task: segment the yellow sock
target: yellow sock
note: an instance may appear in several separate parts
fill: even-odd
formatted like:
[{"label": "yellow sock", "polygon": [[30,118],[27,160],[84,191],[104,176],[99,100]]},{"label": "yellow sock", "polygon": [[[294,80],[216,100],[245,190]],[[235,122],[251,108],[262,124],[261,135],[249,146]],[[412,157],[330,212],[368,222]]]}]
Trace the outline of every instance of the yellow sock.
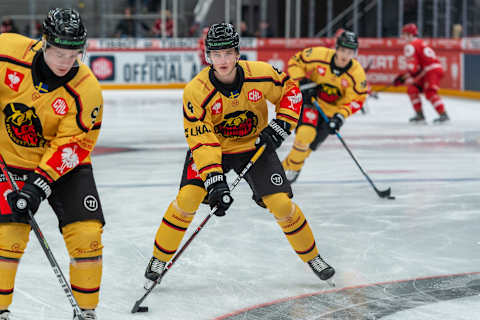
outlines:
[{"label": "yellow sock", "polygon": [[298,128],[295,138],[294,144],[290,152],[287,156],[282,163],[285,170],[300,171],[304,164],[304,162],[311,152],[309,146],[316,136],[316,129],[311,126],[303,125]]}]

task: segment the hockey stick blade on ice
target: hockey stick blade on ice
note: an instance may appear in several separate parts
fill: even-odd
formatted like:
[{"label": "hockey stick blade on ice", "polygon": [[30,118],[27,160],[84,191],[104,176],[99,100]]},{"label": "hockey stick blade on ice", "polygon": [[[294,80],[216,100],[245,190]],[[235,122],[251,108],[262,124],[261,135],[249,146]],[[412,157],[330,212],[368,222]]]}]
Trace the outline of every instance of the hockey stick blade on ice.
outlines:
[{"label": "hockey stick blade on ice", "polygon": [[[393,196],[391,196],[391,188],[389,187],[388,189],[384,190],[379,190],[375,185],[371,179],[361,166],[347,145],[338,131],[335,131],[336,135],[342,144],[356,164],[357,166],[380,198],[386,198],[390,200],[394,200],[396,198]],[[328,124],[330,120],[329,119],[325,114],[318,103],[313,97],[312,101],[314,105],[326,123]]]},{"label": "hockey stick blade on ice", "polygon": [[[74,320],[85,320],[81,314],[81,310],[66,279],[57,262],[46,240],[41,231],[39,226],[33,216],[32,212],[28,209],[28,221],[38,240],[44,252],[47,257],[54,272],[73,309],[74,315]],[[10,175],[8,171],[7,167],[2,155],[0,153],[0,169],[12,191],[18,191],[19,189],[17,185]]]},{"label": "hockey stick blade on ice", "polygon": [[[198,234],[218,209],[215,206],[195,230],[192,234],[173,258],[165,265],[164,269],[158,279],[151,285],[140,299],[136,301],[130,313],[143,312],[147,312],[149,307],[145,306],[141,306],[142,303],[146,298],[153,290],[162,280],[165,275],[175,262]],[[244,176],[250,169],[266,149],[266,145],[261,145],[257,150],[250,160],[243,169],[230,186],[231,192],[235,188]]]}]

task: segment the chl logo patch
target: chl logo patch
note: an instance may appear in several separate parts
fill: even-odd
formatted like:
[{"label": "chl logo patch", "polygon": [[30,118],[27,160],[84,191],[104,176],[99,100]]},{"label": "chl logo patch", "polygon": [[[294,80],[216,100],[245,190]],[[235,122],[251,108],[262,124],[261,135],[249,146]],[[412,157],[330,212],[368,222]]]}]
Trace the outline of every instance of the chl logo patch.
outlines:
[{"label": "chl logo patch", "polygon": [[57,99],[56,98],[52,104],[52,107],[55,113],[55,114],[64,116],[68,111],[68,106],[64,98],[58,98]]},{"label": "chl logo patch", "polygon": [[248,100],[253,102],[257,102],[262,98],[262,94],[259,90],[255,89],[253,89],[248,92]]},{"label": "chl logo patch", "polygon": [[276,186],[281,186],[283,183],[283,179],[281,175],[277,173],[273,173],[270,179],[272,184]]},{"label": "chl logo patch", "polygon": [[21,73],[7,68],[5,76],[4,83],[11,89],[17,92],[18,92],[19,88],[20,85],[24,78],[24,74]]},{"label": "chl logo patch", "polygon": [[92,195],[86,195],[83,201],[84,206],[88,211],[93,212],[97,210],[98,208],[98,200]]}]

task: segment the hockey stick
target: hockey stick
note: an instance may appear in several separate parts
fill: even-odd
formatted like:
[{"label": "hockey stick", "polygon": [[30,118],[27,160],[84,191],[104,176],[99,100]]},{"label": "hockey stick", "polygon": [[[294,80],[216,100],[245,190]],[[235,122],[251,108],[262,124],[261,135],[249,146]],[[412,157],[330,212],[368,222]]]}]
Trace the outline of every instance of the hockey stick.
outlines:
[{"label": "hockey stick", "polygon": [[[371,179],[361,166],[347,145],[338,131],[335,131],[336,135],[343,145],[360,170],[380,198],[386,198],[391,200],[395,199],[395,197],[391,195],[391,189],[389,186],[389,188],[385,190],[381,190],[377,189],[375,185]],[[324,120],[327,124],[330,122],[329,118],[327,117],[316,100],[312,97],[312,101]]]},{"label": "hockey stick", "polygon": [[[81,314],[81,310],[66,279],[59,266],[46,240],[41,231],[39,226],[33,216],[32,212],[28,209],[28,221],[36,236],[39,241],[42,248],[46,255],[55,274],[73,309],[74,315],[74,319],[81,320],[85,320]],[[0,153],[0,169],[10,187],[14,191],[20,191],[17,185],[10,175],[8,171],[7,167],[2,155]]]},{"label": "hockey stick", "polygon": [[[177,253],[165,266],[160,276],[145,293],[140,299],[136,301],[130,313],[143,312],[148,311],[148,307],[140,305],[145,299],[162,280],[165,275],[175,262],[198,234],[218,209],[215,206],[210,212],[204,219],[188,239]],[[245,166],[237,177],[230,186],[231,191],[235,188],[244,176],[265,151],[266,146],[265,144],[260,147]]]}]

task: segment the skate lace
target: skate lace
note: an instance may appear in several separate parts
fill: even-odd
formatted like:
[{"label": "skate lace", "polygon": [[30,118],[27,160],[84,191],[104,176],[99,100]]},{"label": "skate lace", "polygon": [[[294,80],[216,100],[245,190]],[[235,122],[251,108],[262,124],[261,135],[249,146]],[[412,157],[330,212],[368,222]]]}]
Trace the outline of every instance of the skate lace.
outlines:
[{"label": "skate lace", "polygon": [[96,315],[95,310],[84,310],[82,313],[82,318],[83,316],[84,320],[97,320],[97,319]]},{"label": "skate lace", "polygon": [[153,258],[150,268],[150,270],[156,273],[160,274],[162,273],[165,266],[165,262],[159,260],[155,258]]},{"label": "skate lace", "polygon": [[318,256],[310,261],[309,262],[311,268],[318,272],[320,272],[326,269],[330,266],[325,262]]},{"label": "skate lace", "polygon": [[0,314],[0,320],[10,320],[10,313],[7,309],[6,311],[2,311],[4,312]]}]

